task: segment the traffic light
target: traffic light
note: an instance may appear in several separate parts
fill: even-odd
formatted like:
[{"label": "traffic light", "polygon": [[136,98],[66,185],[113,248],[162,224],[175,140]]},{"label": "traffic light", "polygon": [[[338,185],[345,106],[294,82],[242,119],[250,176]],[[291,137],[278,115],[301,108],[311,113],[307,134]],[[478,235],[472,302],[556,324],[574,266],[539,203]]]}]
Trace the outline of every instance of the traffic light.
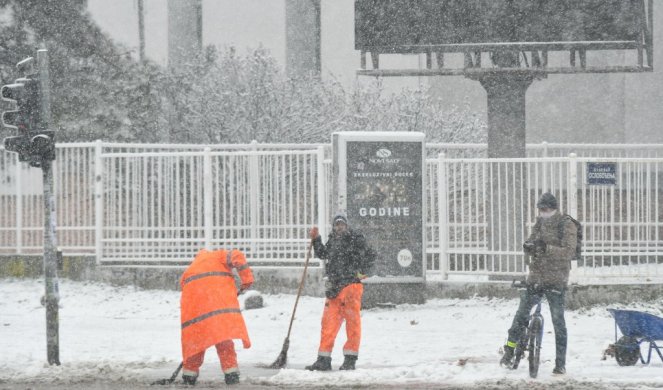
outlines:
[{"label": "traffic light", "polygon": [[7,111],[3,112],[2,118],[3,126],[16,129],[20,132],[35,130],[39,129],[41,120],[41,108],[39,80],[29,77],[38,77],[38,75],[31,75],[25,78],[18,78],[15,83],[3,86],[1,90],[2,99],[6,101],[15,102],[17,110]]},{"label": "traffic light", "polygon": [[39,73],[34,72],[33,58],[29,57],[18,63],[17,68],[25,76],[16,80],[13,84],[4,85],[0,90],[2,100],[15,103],[15,109],[2,112],[2,123],[5,127],[17,130],[17,134],[4,140],[5,150],[18,153],[20,161],[27,161],[33,166],[40,167],[43,160],[55,160],[54,132],[48,130],[42,114],[42,93]]}]

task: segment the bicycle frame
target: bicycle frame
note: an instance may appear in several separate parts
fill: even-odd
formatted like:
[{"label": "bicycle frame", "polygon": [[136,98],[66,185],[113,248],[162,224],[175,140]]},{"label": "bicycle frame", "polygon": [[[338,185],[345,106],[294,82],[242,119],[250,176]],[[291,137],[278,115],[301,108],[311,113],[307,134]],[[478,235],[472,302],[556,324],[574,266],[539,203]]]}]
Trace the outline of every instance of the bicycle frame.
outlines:
[{"label": "bicycle frame", "polygon": [[[539,357],[544,328],[544,319],[541,313],[544,296],[543,292],[532,296],[533,302],[535,307],[533,314],[531,309],[525,329],[516,347],[514,363],[512,368],[517,369],[520,361],[523,356],[525,351],[528,351],[528,358],[530,366],[530,375],[533,379],[538,375]],[[527,289],[527,285],[521,282],[519,283],[514,282],[512,285],[522,291]],[[536,334],[532,337],[534,331],[534,324],[541,324]]]},{"label": "bicycle frame", "polygon": [[537,297],[538,302],[536,304],[536,309],[534,313],[530,315],[528,326],[528,328],[530,328],[532,323],[533,318],[540,318],[541,324],[541,328],[539,333],[539,337],[542,339],[544,325],[544,321],[543,317],[541,313],[543,297],[543,295]]}]

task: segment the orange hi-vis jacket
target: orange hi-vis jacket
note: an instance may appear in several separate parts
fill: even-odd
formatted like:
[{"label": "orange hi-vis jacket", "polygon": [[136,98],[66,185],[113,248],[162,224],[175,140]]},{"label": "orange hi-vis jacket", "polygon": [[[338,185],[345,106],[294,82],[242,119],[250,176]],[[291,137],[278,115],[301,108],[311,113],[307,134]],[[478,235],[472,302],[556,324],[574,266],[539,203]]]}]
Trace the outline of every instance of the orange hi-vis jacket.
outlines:
[{"label": "orange hi-vis jacket", "polygon": [[222,250],[208,251],[204,249],[198,252],[190,266],[186,269],[181,279],[181,335],[183,360],[203,351],[225,340],[238,339],[242,340],[244,348],[250,348],[251,344],[245,324],[240,311],[235,283],[232,272],[232,268],[236,268],[240,277],[242,284],[249,284],[254,282],[253,274],[246,261],[244,254],[238,250]]}]

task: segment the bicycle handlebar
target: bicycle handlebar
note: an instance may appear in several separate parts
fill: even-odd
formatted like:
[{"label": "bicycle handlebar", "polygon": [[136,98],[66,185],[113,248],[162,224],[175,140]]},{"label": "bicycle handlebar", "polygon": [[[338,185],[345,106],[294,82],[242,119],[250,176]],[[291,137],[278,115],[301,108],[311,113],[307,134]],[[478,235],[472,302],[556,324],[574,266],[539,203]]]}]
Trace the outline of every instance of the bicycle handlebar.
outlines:
[{"label": "bicycle handlebar", "polygon": [[522,280],[513,280],[512,283],[511,287],[513,288],[520,289],[527,289],[528,285],[526,281]]}]

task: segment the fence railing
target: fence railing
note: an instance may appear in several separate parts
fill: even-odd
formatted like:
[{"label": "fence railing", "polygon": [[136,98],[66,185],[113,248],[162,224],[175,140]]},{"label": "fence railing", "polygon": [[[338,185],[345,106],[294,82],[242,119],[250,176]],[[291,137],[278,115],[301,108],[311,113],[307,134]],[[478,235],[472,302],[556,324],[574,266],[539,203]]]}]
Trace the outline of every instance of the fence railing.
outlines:
[{"label": "fence railing", "polygon": [[[100,265],[133,266],[183,266],[202,247],[230,246],[244,250],[256,266],[301,266],[307,243],[307,229],[317,224],[325,234],[332,214],[330,145],[313,144],[171,145],[96,143],[58,144],[54,173],[57,208],[58,245],[65,254],[96,256]],[[428,277],[445,279],[471,275],[485,278],[522,275],[526,270],[521,245],[536,220],[535,201],[543,191],[553,191],[560,201],[561,211],[578,217],[584,227],[583,257],[573,274],[583,282],[628,281],[645,282],[663,277],[663,218],[660,207],[663,145],[590,145],[544,144],[528,145],[528,159],[489,159],[481,157],[486,145],[429,144],[425,169],[427,210],[426,221]],[[41,171],[18,163],[14,154],[0,150],[0,255],[41,253],[43,221],[42,208]],[[605,162],[615,163],[617,175],[615,185],[593,185],[586,181],[588,163]]]},{"label": "fence railing", "polygon": [[[559,199],[560,212],[571,214],[583,223],[583,256],[574,270],[573,276],[582,279],[629,281],[640,278],[644,281],[663,277],[663,216],[659,205],[663,197],[660,178],[663,173],[663,158],[581,158],[572,156],[566,157],[511,159],[447,159],[442,156],[437,160],[440,181],[445,188],[440,187],[440,214],[449,222],[442,235],[447,237],[447,244],[442,246],[441,263],[436,270],[443,274],[519,275],[526,271],[521,245],[531,231],[536,219],[536,201],[543,192],[550,191]],[[594,184],[587,179],[588,163],[614,163],[616,175],[613,184]],[[429,165],[437,161],[429,159]]]}]

